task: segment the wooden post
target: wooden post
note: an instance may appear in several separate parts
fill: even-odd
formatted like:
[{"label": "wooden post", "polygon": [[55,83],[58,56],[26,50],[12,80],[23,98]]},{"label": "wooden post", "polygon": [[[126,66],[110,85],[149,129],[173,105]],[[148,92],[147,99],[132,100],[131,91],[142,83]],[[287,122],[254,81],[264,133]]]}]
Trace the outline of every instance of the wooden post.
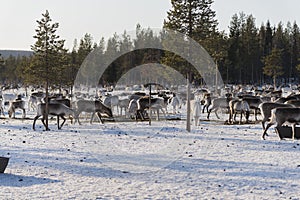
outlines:
[{"label": "wooden post", "polygon": [[149,85],[149,110],[148,108],[149,112],[149,124],[151,127],[151,107],[150,109],[151,101],[151,82]]},{"label": "wooden post", "polygon": [[189,79],[189,75],[188,73],[187,80],[187,114],[186,125],[186,129],[189,133],[191,131],[190,118],[190,109],[191,111],[190,104],[190,86]]}]

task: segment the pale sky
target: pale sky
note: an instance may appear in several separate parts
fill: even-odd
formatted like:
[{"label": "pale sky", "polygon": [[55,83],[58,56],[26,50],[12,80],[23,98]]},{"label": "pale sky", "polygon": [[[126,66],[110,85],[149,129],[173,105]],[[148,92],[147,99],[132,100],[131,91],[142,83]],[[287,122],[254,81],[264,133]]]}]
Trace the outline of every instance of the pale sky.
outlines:
[{"label": "pale sky", "polygon": [[[71,49],[75,38],[79,40],[87,33],[91,34],[96,42],[98,43],[101,37],[105,37],[106,40],[115,33],[122,34],[124,30],[131,31],[135,29],[137,23],[139,23],[145,28],[161,28],[168,11],[171,7],[170,0],[0,0],[0,49],[30,50],[30,45],[34,44],[35,40],[33,37],[37,25],[36,20],[41,19],[44,12],[48,10],[53,21],[59,23],[58,35],[62,38],[66,40],[65,47]],[[232,15],[242,11],[246,14],[252,14],[256,19],[257,27],[269,19],[272,25],[278,24],[281,20],[285,25],[287,21],[296,22],[300,25],[300,0],[294,0],[214,0],[213,8],[216,12],[219,25],[219,30],[224,30],[228,33],[228,28]]]}]

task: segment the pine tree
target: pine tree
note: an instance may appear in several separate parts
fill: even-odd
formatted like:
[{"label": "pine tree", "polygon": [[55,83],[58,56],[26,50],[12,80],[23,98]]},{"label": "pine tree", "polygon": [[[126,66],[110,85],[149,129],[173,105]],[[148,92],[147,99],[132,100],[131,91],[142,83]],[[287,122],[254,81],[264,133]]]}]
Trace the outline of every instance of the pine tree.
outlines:
[{"label": "pine tree", "polygon": [[60,40],[56,32],[59,26],[59,23],[51,23],[52,19],[50,17],[48,10],[45,11],[41,20],[37,20],[38,26],[36,30],[36,34],[34,37],[36,40],[35,44],[31,46],[32,51],[33,49],[34,55],[31,65],[24,71],[28,74],[26,82],[27,81],[35,84],[44,85],[45,89],[46,97],[45,99],[46,103],[46,130],[49,130],[48,125],[48,93],[49,85],[55,84],[59,81],[58,74],[62,72],[61,65],[65,58],[64,58],[66,51],[64,48],[64,44],[65,40]]}]

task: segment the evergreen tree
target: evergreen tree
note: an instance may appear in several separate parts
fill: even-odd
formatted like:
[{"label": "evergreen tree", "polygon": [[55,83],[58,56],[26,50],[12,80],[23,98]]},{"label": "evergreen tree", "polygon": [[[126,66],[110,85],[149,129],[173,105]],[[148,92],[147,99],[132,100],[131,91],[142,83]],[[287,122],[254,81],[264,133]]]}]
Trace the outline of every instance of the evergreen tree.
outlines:
[{"label": "evergreen tree", "polygon": [[[273,47],[277,49],[283,49],[281,50],[288,49],[289,49],[289,36],[285,30],[284,32],[283,24],[280,22],[279,22],[274,32],[272,40]],[[290,69],[290,52],[288,51],[282,51],[282,56],[281,54],[282,60],[282,66],[286,66],[283,69],[284,73],[286,77],[289,77]]]},{"label": "evergreen tree", "polygon": [[242,26],[244,19],[245,14],[244,13],[240,13],[240,15],[235,14],[233,15],[230,24],[229,31],[229,37],[228,41],[229,45],[228,50],[228,58],[230,66],[229,73],[231,78],[231,82],[235,83],[239,82],[240,84],[242,80],[242,75],[241,71],[242,71],[241,65],[242,61],[241,52],[241,44]]},{"label": "evergreen tree", "polygon": [[273,78],[274,89],[275,87],[276,89],[276,78],[284,73],[283,71],[282,60],[282,50],[274,48],[273,48],[270,55],[266,56],[263,60],[265,65],[263,69],[264,70],[264,74]]},{"label": "evergreen tree", "polygon": [[243,75],[242,79],[246,81],[246,83],[253,82],[251,83],[257,82],[257,78],[255,78],[259,75],[256,73],[262,70],[256,67],[258,65],[260,58],[259,59],[259,54],[258,31],[255,25],[255,19],[252,15],[248,15],[245,19],[245,23],[242,25],[241,46],[241,54],[243,62],[242,61]]},{"label": "evergreen tree", "polygon": [[270,54],[273,48],[272,40],[273,36],[273,31],[269,21],[269,19],[266,24],[265,38],[263,39],[265,40],[264,43],[264,54],[265,56]]},{"label": "evergreen tree", "polygon": [[[176,31],[178,31],[190,37],[201,44],[211,55],[217,51],[213,48],[215,39],[219,36],[216,28],[218,24],[215,18],[216,14],[211,8],[213,0],[171,0],[172,8],[167,13],[167,20],[164,21],[164,28],[170,29]],[[179,57],[171,53],[166,53],[166,55],[163,59],[163,63],[169,66],[175,67],[183,74],[187,73],[198,74],[192,67],[190,64],[184,61]],[[192,82],[192,75],[190,80]]]},{"label": "evergreen tree", "polygon": [[86,33],[82,39],[81,38],[78,50],[78,58],[77,62],[81,65],[84,60],[88,55],[94,48],[93,47],[93,39],[91,35],[87,33]]},{"label": "evergreen tree", "polygon": [[64,48],[64,44],[65,40],[60,40],[56,32],[59,26],[59,23],[51,23],[52,19],[50,17],[48,10],[45,11],[41,20],[37,20],[38,26],[36,30],[36,34],[34,37],[36,40],[35,44],[31,46],[32,51],[33,49],[34,55],[33,60],[31,64],[26,70],[27,76],[27,81],[35,84],[44,85],[46,94],[46,130],[48,130],[48,95],[49,84],[53,85],[59,81],[58,75],[62,70],[60,67],[62,66],[62,62],[65,61],[65,55],[66,51]]},{"label": "evergreen tree", "polygon": [[5,63],[3,58],[1,54],[0,55],[0,72],[1,70],[0,76],[0,80],[3,84],[4,82],[5,77],[3,72],[5,71],[5,67],[4,63]]},{"label": "evergreen tree", "polygon": [[289,78],[292,78],[292,75],[294,75],[295,69],[296,66],[299,65],[300,51],[300,31],[298,26],[295,21],[292,28],[292,30],[290,38],[290,62],[291,60],[290,66],[291,66],[290,70],[290,74]]}]

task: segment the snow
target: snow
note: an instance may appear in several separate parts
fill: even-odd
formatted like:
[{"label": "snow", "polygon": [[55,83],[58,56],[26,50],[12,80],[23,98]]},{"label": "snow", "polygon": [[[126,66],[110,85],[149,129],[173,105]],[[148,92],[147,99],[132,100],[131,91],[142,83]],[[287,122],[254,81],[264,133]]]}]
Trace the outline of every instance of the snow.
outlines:
[{"label": "snow", "polygon": [[[299,158],[300,142],[291,140],[279,140],[272,128],[265,141],[261,140],[262,129],[260,124],[234,125],[223,125],[227,115],[223,114],[221,120],[216,120],[214,114],[211,121],[204,121],[206,114],[201,116],[200,126],[195,127],[192,122],[192,133],[185,132],[185,120],[157,121],[153,119],[151,127],[147,122],[109,122],[102,124],[95,122],[91,125],[87,121],[82,125],[74,125],[68,120],[62,130],[57,130],[56,120],[50,120],[50,131],[44,131],[40,120],[37,121],[37,131],[32,130],[32,119],[35,113],[29,113],[27,120],[0,118],[0,156],[9,156],[10,160],[4,174],[0,174],[0,199],[7,199],[163,199],[292,199],[300,199],[300,162]],[[20,112],[15,115],[20,118]]]}]

